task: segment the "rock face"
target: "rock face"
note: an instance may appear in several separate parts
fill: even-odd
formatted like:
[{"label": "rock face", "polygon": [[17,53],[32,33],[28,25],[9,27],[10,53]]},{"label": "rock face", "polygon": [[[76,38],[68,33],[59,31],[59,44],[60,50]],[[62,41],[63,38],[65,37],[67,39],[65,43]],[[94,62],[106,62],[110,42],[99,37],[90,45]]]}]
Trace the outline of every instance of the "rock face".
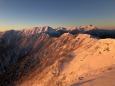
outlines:
[{"label": "rock face", "polygon": [[[13,30],[7,31],[1,34],[0,41],[0,86],[14,86],[12,85],[19,86],[70,86],[74,84],[77,80],[81,80],[84,77],[90,74],[96,73],[100,73],[101,71],[105,71],[110,67],[114,66],[115,62],[115,51],[114,53],[115,45],[115,40],[113,39],[99,39],[102,37],[98,29],[91,25],[86,27],[86,26],[82,27],[85,30],[81,30],[81,27],[80,28],[73,28],[69,29],[63,28],[52,29],[52,28],[48,26],[40,28],[37,27],[26,30],[17,31]],[[110,38],[111,35],[109,35],[103,31],[104,36],[106,36],[106,38]]]}]

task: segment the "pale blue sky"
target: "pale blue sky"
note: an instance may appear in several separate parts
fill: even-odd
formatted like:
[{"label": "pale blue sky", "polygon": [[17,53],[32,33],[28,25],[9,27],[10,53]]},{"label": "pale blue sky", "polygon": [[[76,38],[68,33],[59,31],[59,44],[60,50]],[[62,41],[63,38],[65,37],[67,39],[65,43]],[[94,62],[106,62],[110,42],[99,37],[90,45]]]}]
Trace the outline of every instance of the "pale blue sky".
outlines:
[{"label": "pale blue sky", "polygon": [[37,26],[47,26],[47,25],[55,28],[56,27],[61,26],[65,27],[74,26],[72,27],[77,26],[91,24],[98,27],[103,28],[115,28],[115,0],[0,0],[0,30],[16,29],[20,29],[32,27]]}]

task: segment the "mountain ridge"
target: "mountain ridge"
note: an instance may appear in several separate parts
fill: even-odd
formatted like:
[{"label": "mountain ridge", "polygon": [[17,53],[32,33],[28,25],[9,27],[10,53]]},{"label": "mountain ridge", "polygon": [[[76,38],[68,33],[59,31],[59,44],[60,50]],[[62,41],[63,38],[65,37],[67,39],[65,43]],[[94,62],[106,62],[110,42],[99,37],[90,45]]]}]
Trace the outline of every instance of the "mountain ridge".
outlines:
[{"label": "mountain ridge", "polygon": [[28,30],[22,30],[18,31],[12,30],[4,32],[0,37],[0,85],[3,86],[56,86],[70,86],[75,80],[80,78],[81,77],[85,74],[90,74],[87,72],[94,73],[90,71],[94,71],[99,70],[96,72],[98,72],[102,69],[107,67],[108,68],[115,64],[114,58],[114,48],[115,42],[114,37],[115,39],[114,31],[109,30],[101,30],[96,28],[95,26],[90,25],[80,28],[74,28],[68,29],[60,27],[56,29],[52,29],[52,28],[48,26],[40,28],[36,27]]}]

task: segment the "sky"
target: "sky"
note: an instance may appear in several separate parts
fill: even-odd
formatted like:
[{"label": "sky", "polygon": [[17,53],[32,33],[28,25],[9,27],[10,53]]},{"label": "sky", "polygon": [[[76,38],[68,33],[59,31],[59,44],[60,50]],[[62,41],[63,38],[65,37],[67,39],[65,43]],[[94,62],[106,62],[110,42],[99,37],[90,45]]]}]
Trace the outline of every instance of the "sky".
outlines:
[{"label": "sky", "polygon": [[0,31],[2,30],[6,30],[15,29],[17,30],[26,28],[35,27],[49,26],[55,28],[59,26],[62,27],[74,27],[83,25],[87,25],[91,24],[100,28],[106,28],[108,29],[113,28],[111,29],[115,28],[115,0],[0,0]]}]

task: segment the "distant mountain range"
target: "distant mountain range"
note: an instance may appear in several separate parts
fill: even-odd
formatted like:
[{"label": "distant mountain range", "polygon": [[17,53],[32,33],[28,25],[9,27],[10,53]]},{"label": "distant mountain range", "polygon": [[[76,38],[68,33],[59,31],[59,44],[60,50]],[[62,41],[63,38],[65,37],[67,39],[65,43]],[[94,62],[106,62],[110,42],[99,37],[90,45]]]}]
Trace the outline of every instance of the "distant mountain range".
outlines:
[{"label": "distant mountain range", "polygon": [[98,29],[94,26],[90,25],[86,26],[80,26],[78,29],[77,27],[71,28],[67,29],[69,28],[59,27],[55,29],[52,28],[48,26],[40,27],[36,27],[28,29],[24,29],[19,31],[17,30],[10,30],[2,33],[1,31],[0,34],[7,33],[7,32],[11,33],[9,32],[16,34],[14,33],[18,33],[20,36],[20,34],[23,35],[28,35],[35,34],[44,33],[49,35],[50,36],[55,36],[53,37],[57,36],[56,37],[61,35],[61,34],[65,33],[69,32],[67,33],[73,33],[71,32],[75,33],[76,31],[76,33],[81,32],[81,33],[85,31],[93,30],[94,29]]}]

